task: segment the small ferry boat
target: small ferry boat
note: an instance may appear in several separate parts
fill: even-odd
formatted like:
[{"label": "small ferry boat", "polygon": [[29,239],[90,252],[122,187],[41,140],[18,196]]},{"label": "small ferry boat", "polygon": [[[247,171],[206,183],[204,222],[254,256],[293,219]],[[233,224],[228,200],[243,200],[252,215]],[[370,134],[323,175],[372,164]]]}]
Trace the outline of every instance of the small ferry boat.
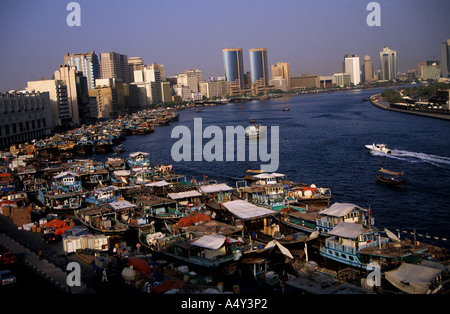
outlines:
[{"label": "small ferry boat", "polygon": [[285,107],[281,110],[284,111],[290,111],[290,108],[289,107]]},{"label": "small ferry boat", "polygon": [[254,124],[250,126],[248,126],[245,130],[246,136],[247,138],[254,137],[259,137],[260,133],[259,126],[260,125]]},{"label": "small ferry boat", "polygon": [[373,151],[376,151],[388,154],[392,154],[392,150],[387,148],[385,144],[374,144],[370,145],[365,145],[365,147]]},{"label": "small ferry boat", "polygon": [[114,153],[119,154],[126,151],[126,149],[124,145],[122,144],[120,144],[118,145],[113,148],[114,152]]},{"label": "small ferry boat", "polygon": [[406,180],[403,172],[398,172],[387,170],[383,168],[381,168],[376,176],[378,182],[394,186],[400,186],[406,184]]}]

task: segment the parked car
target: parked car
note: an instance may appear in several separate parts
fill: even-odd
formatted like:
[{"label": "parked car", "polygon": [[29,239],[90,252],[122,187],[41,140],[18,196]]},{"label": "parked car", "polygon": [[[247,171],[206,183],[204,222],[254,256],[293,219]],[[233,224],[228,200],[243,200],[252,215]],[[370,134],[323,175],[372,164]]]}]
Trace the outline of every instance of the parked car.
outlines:
[{"label": "parked car", "polygon": [[5,285],[15,283],[17,280],[15,275],[9,270],[1,270],[0,273],[0,281],[1,285]]},{"label": "parked car", "polygon": [[54,233],[55,232],[52,232],[48,233],[42,235],[43,239],[47,244],[57,242],[60,240],[61,240],[61,236]]},{"label": "parked car", "polygon": [[14,263],[18,261],[18,257],[12,252],[5,252],[0,255],[0,261],[4,264],[9,264]]}]

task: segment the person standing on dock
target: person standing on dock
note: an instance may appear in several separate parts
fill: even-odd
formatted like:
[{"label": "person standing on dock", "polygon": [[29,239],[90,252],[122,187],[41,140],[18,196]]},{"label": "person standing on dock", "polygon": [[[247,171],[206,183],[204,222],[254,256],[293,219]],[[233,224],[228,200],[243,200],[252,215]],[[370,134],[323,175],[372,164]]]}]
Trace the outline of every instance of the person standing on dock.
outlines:
[{"label": "person standing on dock", "polygon": [[102,282],[108,282],[108,280],[106,268],[104,268],[103,271]]}]

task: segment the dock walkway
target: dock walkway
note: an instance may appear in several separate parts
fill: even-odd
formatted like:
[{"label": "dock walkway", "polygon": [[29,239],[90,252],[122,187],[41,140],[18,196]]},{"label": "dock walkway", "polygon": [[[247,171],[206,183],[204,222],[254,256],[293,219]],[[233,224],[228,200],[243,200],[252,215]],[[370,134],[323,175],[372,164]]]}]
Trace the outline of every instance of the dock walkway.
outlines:
[{"label": "dock walkway", "polygon": [[416,111],[408,110],[404,110],[393,108],[390,106],[389,102],[384,101],[381,97],[381,94],[377,94],[370,97],[370,102],[375,106],[381,109],[404,113],[417,115],[422,116],[447,120],[450,120],[450,115],[439,114],[435,113],[431,113]]},{"label": "dock walkway", "polygon": [[[48,280],[63,291],[72,294],[90,294],[97,293],[93,289],[88,287],[87,283],[92,281],[93,272],[91,267],[80,261],[73,256],[66,256],[61,249],[49,249],[49,246],[43,244],[41,239],[30,237],[21,235],[24,231],[12,228],[10,224],[5,220],[8,218],[0,216],[0,245],[6,249],[15,253],[23,261],[25,265],[45,279]],[[81,269],[81,285],[69,287],[67,284],[67,277],[68,273],[64,270],[69,262],[78,262]],[[42,248],[43,254],[41,259],[37,253],[37,251]]]}]

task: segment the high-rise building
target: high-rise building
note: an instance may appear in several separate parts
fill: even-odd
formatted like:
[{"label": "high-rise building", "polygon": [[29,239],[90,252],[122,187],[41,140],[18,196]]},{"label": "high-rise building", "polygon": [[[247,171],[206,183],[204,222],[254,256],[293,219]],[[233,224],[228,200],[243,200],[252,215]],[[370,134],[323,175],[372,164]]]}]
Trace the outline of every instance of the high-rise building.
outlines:
[{"label": "high-rise building", "polygon": [[106,53],[100,53],[99,57],[101,74],[102,79],[110,78],[121,79],[123,83],[128,83],[132,81],[129,74],[129,67],[128,63],[127,56],[114,52],[108,52]]},{"label": "high-rise building", "polygon": [[141,70],[134,71],[134,84],[139,88],[140,92],[140,106],[145,107],[151,104],[162,104],[162,90],[160,70],[156,67],[152,65],[146,66]]},{"label": "high-rise building", "polygon": [[78,71],[82,71],[84,76],[87,78],[88,88],[91,89],[95,87],[95,80],[100,78],[100,65],[97,56],[93,50],[89,53],[82,53],[72,54],[66,53],[63,60],[63,64],[71,66],[75,66]]},{"label": "high-rise building", "polygon": [[391,49],[387,46],[386,45],[380,53],[380,67],[381,71],[379,80],[387,80],[387,81],[396,79],[397,77],[397,68],[396,51]]},{"label": "high-rise building", "polygon": [[232,89],[239,89],[239,90],[244,88],[244,74],[243,61],[242,48],[224,48],[223,51],[223,57],[225,76],[227,81]]},{"label": "high-rise building", "polygon": [[365,55],[363,59],[362,72],[362,81],[364,82],[368,82],[373,81],[373,64],[369,55]]},{"label": "high-rise building", "polygon": [[73,126],[80,124],[80,112],[84,112],[84,106],[88,106],[89,101],[89,97],[87,85],[87,81],[86,77],[84,77],[82,72],[77,70],[75,66],[61,65],[58,70],[54,72],[54,79],[60,81],[67,86],[67,96],[69,108],[69,113],[72,119]]},{"label": "high-rise building", "polygon": [[251,84],[256,84],[263,87],[267,87],[269,79],[268,74],[267,48],[257,48],[255,49],[249,49],[249,53],[251,80]]},{"label": "high-rise building", "polygon": [[345,55],[343,64],[344,66],[343,72],[347,74],[350,74],[351,82],[355,85],[356,85],[360,84],[361,80],[360,69],[360,61],[358,55],[353,55],[347,54],[349,55]]},{"label": "high-rise building", "polygon": [[441,76],[445,78],[450,78],[450,39],[447,39],[446,41],[441,44]]},{"label": "high-rise building", "polygon": [[61,128],[65,125],[69,125],[72,121],[69,111],[69,106],[67,96],[67,86],[60,81],[54,80],[41,80],[37,81],[28,81],[27,84],[26,90],[30,92],[49,92],[49,100],[51,116],[52,120],[51,125],[52,129],[55,127]]},{"label": "high-rise building", "polygon": [[132,82],[134,82],[134,71],[141,70],[145,67],[145,66],[141,57],[131,57],[129,58],[128,59],[128,68],[131,83]]},{"label": "high-rise building", "polygon": [[272,74],[272,79],[279,77],[283,78],[286,82],[287,89],[290,89],[290,66],[289,62],[277,62],[276,64],[271,66]]}]

